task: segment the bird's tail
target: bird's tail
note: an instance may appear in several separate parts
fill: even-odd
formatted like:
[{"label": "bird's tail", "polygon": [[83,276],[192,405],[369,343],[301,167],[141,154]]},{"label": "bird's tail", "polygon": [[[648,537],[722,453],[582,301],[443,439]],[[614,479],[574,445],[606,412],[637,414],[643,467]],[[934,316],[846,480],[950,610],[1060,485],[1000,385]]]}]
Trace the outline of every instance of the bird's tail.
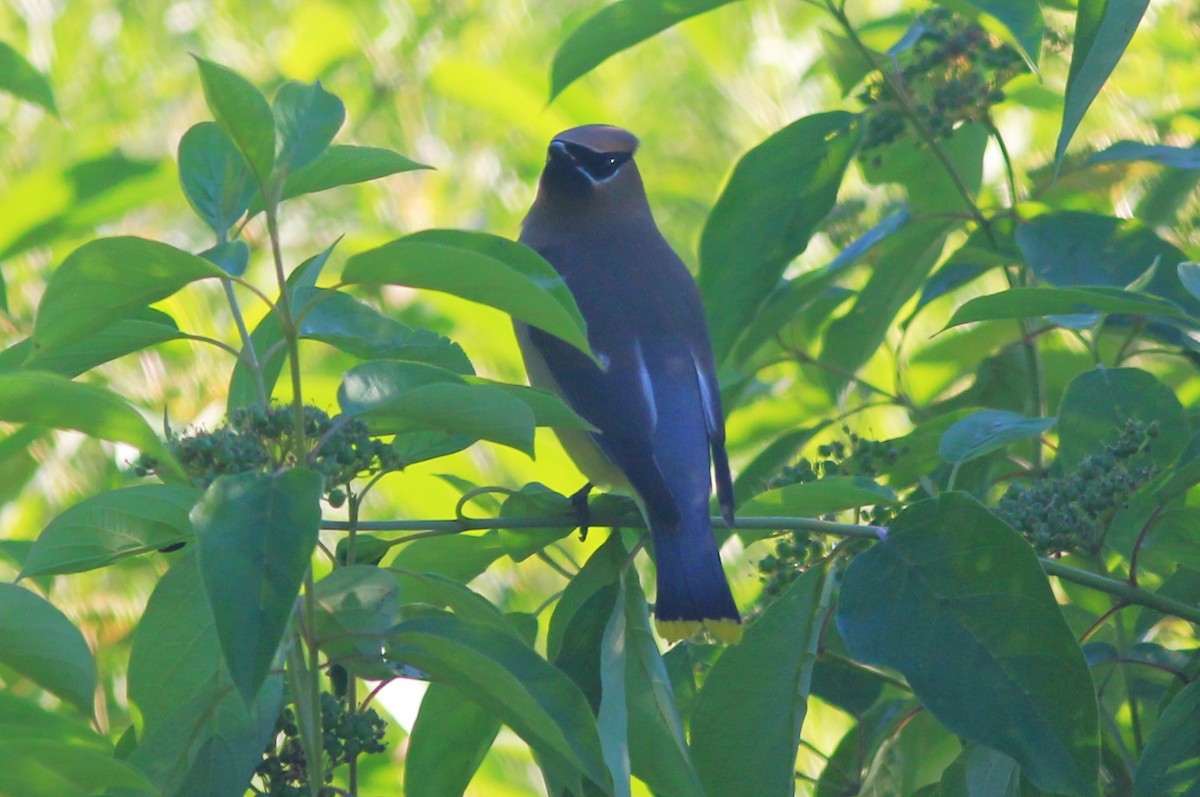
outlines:
[{"label": "bird's tail", "polygon": [[657,595],[655,607],[655,625],[659,635],[670,642],[681,640],[697,632],[702,626],[719,639],[731,644],[739,642],[742,635],[741,620],[724,572],[705,506],[703,516],[698,513],[673,526],[654,528],[653,533],[657,571]]}]

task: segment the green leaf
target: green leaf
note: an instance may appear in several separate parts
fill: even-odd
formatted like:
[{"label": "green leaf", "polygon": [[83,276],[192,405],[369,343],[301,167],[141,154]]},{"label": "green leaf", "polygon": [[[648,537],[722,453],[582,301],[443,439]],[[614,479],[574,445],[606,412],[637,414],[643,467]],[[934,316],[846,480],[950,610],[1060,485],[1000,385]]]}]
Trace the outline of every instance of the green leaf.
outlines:
[{"label": "green leaf", "polygon": [[243,241],[237,240],[224,242],[202,252],[198,256],[214,264],[231,276],[239,277],[244,274],[249,264],[250,252],[249,246]]},{"label": "green leaf", "polygon": [[412,728],[404,761],[404,790],[407,797],[441,797],[464,794],[467,788],[500,730],[501,724],[492,714],[451,687],[440,683],[432,683],[422,699],[419,712]]},{"label": "green leaf", "polygon": [[1015,761],[1002,753],[980,745],[968,744],[957,758],[944,772],[939,785],[938,797],[1022,797],[1020,770]]},{"label": "green leaf", "polygon": [[709,216],[702,233],[699,252],[701,266],[698,280],[710,321],[716,361],[722,362],[739,336],[777,284],[788,263],[805,249],[817,226],[834,205],[845,170],[856,147],[861,130],[852,114],[838,111],[806,116],[777,132],[741,157]]},{"label": "green leaf", "polygon": [[1182,797],[1194,797],[1200,793],[1200,728],[1195,720],[1200,714],[1200,680],[1188,685],[1177,694],[1159,718],[1139,760],[1134,780],[1134,797],[1158,797],[1162,795],[1178,795]]},{"label": "green leaf", "polygon": [[1166,466],[1174,462],[1186,445],[1190,435],[1189,425],[1183,408],[1173,390],[1156,379],[1151,373],[1135,368],[1099,368],[1079,374],[1067,387],[1059,406],[1059,440],[1058,463],[1065,469],[1075,468],[1087,455],[1098,453],[1104,445],[1115,442],[1119,431],[1133,418],[1145,424],[1156,423],[1159,430],[1149,446],[1150,456],[1157,465]]},{"label": "green leaf", "polygon": [[1015,442],[1038,436],[1053,426],[1057,418],[1028,418],[1017,413],[999,410],[980,410],[954,423],[942,436],[939,448],[941,457],[948,462],[958,464],[978,458]]},{"label": "green leaf", "polygon": [[392,570],[404,596],[406,607],[412,607],[418,603],[447,608],[460,618],[493,626],[511,634],[520,635],[508,618],[496,606],[460,581],[441,574],[425,572],[412,572],[400,569],[393,565]]},{"label": "green leaf", "polygon": [[998,293],[971,299],[957,309],[945,328],[978,321],[1019,318],[1035,318],[1054,315],[1074,315],[1091,313],[1181,317],[1185,314],[1171,302],[1153,296],[1104,287],[1076,288],[1016,287]]},{"label": "green leaf", "polygon": [[854,659],[899,670],[928,709],[949,731],[1013,756],[1036,786],[1056,793],[1095,797],[1099,764],[1099,734],[1096,698],[1083,656],[1060,611],[1034,552],[1015,532],[967,494],[952,492],[912,505],[897,517],[887,538],[854,559],[845,574],[838,604],[837,624]]},{"label": "green leaf", "polygon": [[1123,54],[1149,4],[1149,0],[1080,0],[1077,13],[1073,49],[1065,94],[1062,123],[1055,151],[1056,164],[1061,164],[1069,142],[1087,110]]},{"label": "green leaf", "polygon": [[914,220],[901,228],[878,247],[868,282],[859,293],[852,308],[829,325],[824,334],[821,362],[830,366],[825,382],[833,394],[839,393],[848,381],[847,375],[854,373],[879,350],[898,313],[913,294],[918,291],[941,254],[946,238],[956,224],[955,220],[939,217]]},{"label": "green leaf", "polygon": [[382,652],[388,633],[398,618],[400,590],[395,578],[387,571],[368,565],[353,565],[338,568],[316,583],[314,591],[316,606],[314,631],[321,649],[326,657],[344,667],[353,675],[370,678],[388,678],[395,675],[383,660]]},{"label": "green leaf", "polygon": [[566,284],[553,268],[532,250],[518,243],[487,234],[453,230],[429,230],[390,242],[381,247],[354,255],[348,259],[341,278],[348,283],[388,283],[444,292],[501,310],[520,320],[554,335],[590,355],[584,322]]},{"label": "green leaf", "polygon": [[24,562],[19,579],[42,575],[81,572],[106,566],[122,559],[193,539],[193,534],[188,514],[202,493],[191,485],[143,484],[105,492],[75,504],[51,521],[38,537]]},{"label": "green leaf", "polygon": [[269,670],[289,620],[294,603],[317,541],[322,478],[313,471],[297,468],[274,474],[251,472],[217,478],[190,514],[197,538],[200,569],[214,617],[217,634],[231,678],[248,706],[252,703]]},{"label": "green leaf", "polygon": [[828,424],[820,422],[817,426],[791,430],[783,433],[759,452],[749,464],[741,468],[734,482],[735,503],[740,507],[752,497],[765,491],[769,483],[784,466],[792,462],[803,446],[811,440],[813,436]]},{"label": "green leaf", "polygon": [[820,632],[829,608],[831,583],[827,582],[825,568],[814,566],[798,577],[782,596],[768,606],[760,617],[747,627],[742,643],[727,648],[711,669],[697,697],[691,721],[693,759],[707,794],[728,797],[792,793],[795,777],[795,762]]},{"label": "green leaf", "polygon": [[282,697],[282,678],[271,676],[248,712],[225,667],[211,611],[193,548],[177,557],[152,594],[136,630],[129,665],[128,693],[142,718],[141,733],[129,760],[145,772],[165,794],[181,797],[241,796],[273,731]]},{"label": "green leaf", "polygon": [[965,0],[965,2],[997,20],[1008,30],[1025,60],[1033,71],[1037,73],[1045,25],[1039,0]]},{"label": "green leaf", "polygon": [[479,378],[466,377],[468,384],[483,384],[499,390],[519,400],[529,408],[534,416],[536,426],[590,431],[594,428],[576,413],[558,396],[545,390],[526,386],[496,382]]},{"label": "green leaf", "polygon": [[[569,534],[578,523],[575,511],[570,499],[537,482],[524,485],[521,489],[507,497],[501,506],[500,517],[545,517],[549,523],[546,528],[532,528],[500,529],[500,538],[508,556],[515,561],[520,562]],[[549,521],[561,517],[564,521],[558,526],[550,525]]]},{"label": "green leaf", "polygon": [[516,637],[485,624],[466,621],[448,614],[408,620],[394,628],[388,654],[393,658],[427,672],[438,682],[451,685],[492,713],[524,739],[561,782],[569,784],[575,794],[582,794],[585,779],[611,794],[611,780],[604,763],[595,722],[580,690],[566,677]]},{"label": "green leaf", "polygon": [[864,57],[861,51],[846,37],[821,28],[819,32],[823,52],[825,56],[824,61],[841,90],[842,97],[848,96],[871,72],[875,71],[871,61]]},{"label": "green leaf", "polygon": [[[505,554],[497,531],[492,530],[479,535],[465,534],[419,539],[404,545],[390,563],[393,570],[419,574],[437,574],[463,584],[472,580],[485,571],[495,560]],[[413,583],[404,582],[403,587],[404,603],[427,602],[442,605],[435,596],[436,590]]]},{"label": "green leaf", "polygon": [[31,103],[39,106],[58,117],[58,113],[52,88],[49,80],[12,47],[4,42],[0,41],[0,90]]},{"label": "green leaf", "polygon": [[180,140],[178,148],[178,166],[179,178],[184,194],[195,211],[221,239],[227,232],[245,213],[256,190],[245,159],[221,126],[213,122],[202,122],[191,127]]},{"label": "green leaf", "polygon": [[[917,136],[907,136],[888,145],[887,150],[874,150],[859,157],[864,177],[871,185],[897,183],[905,188],[908,202],[918,217],[939,213],[965,213],[969,209],[958,185],[936,153]],[[977,195],[982,185],[983,159],[989,136],[987,129],[980,123],[968,123],[956,129],[949,139],[939,142],[939,146],[961,183],[971,195]]]},{"label": "green leaf", "polygon": [[1200,263],[1187,261],[1183,261],[1178,264],[1177,269],[1178,276],[1181,283],[1188,292],[1194,297],[1200,299]]},{"label": "green leaf", "polygon": [[154,788],[147,780],[127,763],[115,759],[111,753],[65,744],[61,740],[29,739],[15,736],[0,739],[0,765],[5,773],[4,780],[0,785],[0,797],[77,797],[81,795],[96,794],[107,788],[134,790],[139,795],[154,793]]},{"label": "green leaf", "polygon": [[742,517],[778,516],[816,517],[822,515],[860,507],[895,503],[897,499],[894,490],[878,484],[868,477],[860,476],[832,476],[812,482],[793,484],[763,492],[751,499],[737,511]]},{"label": "green leaf", "polygon": [[16,585],[0,583],[0,663],[70,703],[87,716],[91,716],[96,682],[95,667],[90,649],[80,632],[63,613],[41,597]]},{"label": "green leaf", "polygon": [[135,447],[175,474],[182,476],[182,469],[155,433],[137,411],[118,395],[100,387],[74,382],[53,373],[31,372],[0,373],[0,420],[12,423],[33,424],[60,429],[72,429],[100,439],[127,443]]},{"label": "green leaf", "polygon": [[735,0],[620,0],[601,9],[568,35],[555,53],[551,69],[550,101],[554,100],[565,88],[612,56],[639,43],[684,20],[730,3]]},{"label": "green leaf", "polygon": [[33,334],[34,358],[81,339],[118,321],[135,311],[171,295],[187,284],[200,279],[226,276],[224,271],[201,258],[165,244],[134,237],[113,237],[91,241],[72,252],[52,274],[39,304]]},{"label": "green leaf", "polygon": [[[343,145],[332,145],[306,166],[287,174],[281,193],[281,201],[304,195],[322,192],[336,187],[369,181],[403,172],[434,168],[413,161],[391,150],[381,148]],[[251,202],[248,211],[252,217],[263,210],[261,195],[257,195]]]},{"label": "green leaf", "polygon": [[261,186],[266,185],[275,163],[276,136],[274,116],[265,98],[248,80],[229,68],[193,55],[197,63],[207,104],[215,119],[245,158]]},{"label": "green leaf", "polygon": [[535,417],[527,405],[503,390],[484,384],[469,384],[450,371],[412,362],[375,361],[358,366],[347,372],[338,391],[338,401],[343,413],[362,418],[376,434],[398,434],[416,431],[430,431],[465,435],[502,444],[532,455]]},{"label": "green leaf", "polygon": [[339,98],[323,89],[319,81],[312,84],[287,81],[278,90],[272,107],[280,150],[276,160],[279,170],[291,172],[306,166],[324,153],[345,120],[345,107]]},{"label": "green leaf", "polygon": [[1200,169],[1200,146],[1184,147],[1150,144],[1126,140],[1122,140],[1112,144],[1105,149],[1090,155],[1087,161],[1089,165],[1102,163],[1139,161],[1155,163],[1177,169],[1190,170]]},{"label": "green leaf", "polygon": [[183,335],[171,317],[151,308],[130,312],[129,317],[118,321],[92,334],[43,354],[32,357],[33,349],[32,339],[26,339],[4,351],[0,356],[0,370],[13,370],[24,364],[27,369],[52,372],[71,378],[88,371],[96,366],[164,342],[181,339]]},{"label": "green leaf", "polygon": [[[268,312],[251,333],[250,340],[261,369],[265,393],[269,400],[287,357],[285,347],[281,345],[283,335],[278,316],[273,312]],[[231,376],[227,411],[260,403],[253,373],[242,356],[238,359]],[[289,275],[286,282],[290,297],[295,297],[297,291],[306,288],[313,288],[322,270],[336,245],[336,241],[327,248],[306,260]],[[274,353],[264,360],[266,353],[274,348]]]},{"label": "green leaf", "polygon": [[460,374],[474,374],[474,369],[461,347],[446,338],[426,329],[414,330],[340,291],[299,286],[293,293],[300,322],[300,333],[303,338],[321,341],[362,359],[410,360],[435,365]]}]

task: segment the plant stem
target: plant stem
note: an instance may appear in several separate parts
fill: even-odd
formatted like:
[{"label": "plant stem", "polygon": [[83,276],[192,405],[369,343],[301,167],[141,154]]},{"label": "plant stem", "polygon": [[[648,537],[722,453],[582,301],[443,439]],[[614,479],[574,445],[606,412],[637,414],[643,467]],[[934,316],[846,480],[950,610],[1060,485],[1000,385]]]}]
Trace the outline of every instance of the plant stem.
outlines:
[{"label": "plant stem", "polygon": [[242,352],[237,354],[251,371],[255,388],[261,405],[267,406],[269,399],[266,393],[261,364],[258,360],[251,336],[246,325],[230,279],[222,279],[225,294],[235,322],[242,345]]},{"label": "plant stem", "polygon": [[1041,558],[1041,566],[1046,573],[1117,597],[1128,603],[1139,605],[1172,615],[1196,624],[1200,624],[1200,607],[1189,605],[1158,594],[1131,585],[1123,581],[1065,565],[1052,559]]},{"label": "plant stem", "polygon": [[826,8],[835,19],[846,36],[874,70],[879,72],[890,88],[906,117],[946,171],[957,191],[963,199],[972,218],[994,246],[996,241],[989,222],[977,205],[974,196],[954,167],[949,158],[916,109],[907,91],[892,71],[879,61],[859,36],[842,8],[837,7],[831,0],[826,0]]},{"label": "plant stem", "polygon": [[277,281],[280,292],[277,306],[283,336],[286,343],[293,393],[292,401],[294,420],[293,454],[295,462],[303,462],[306,448],[303,400],[298,345],[298,330],[293,316],[282,255],[277,216],[277,187],[270,190],[273,195],[266,203],[266,220]]}]

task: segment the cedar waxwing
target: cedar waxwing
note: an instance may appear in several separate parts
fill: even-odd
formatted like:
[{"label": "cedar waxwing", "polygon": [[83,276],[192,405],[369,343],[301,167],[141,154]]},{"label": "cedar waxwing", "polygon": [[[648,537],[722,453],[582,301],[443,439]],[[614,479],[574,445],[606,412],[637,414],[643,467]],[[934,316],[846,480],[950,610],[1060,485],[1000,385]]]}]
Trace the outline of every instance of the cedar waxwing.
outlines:
[{"label": "cedar waxwing", "polygon": [[630,132],[608,125],[586,125],[563,132],[552,140],[535,201],[523,222],[520,240],[541,254],[563,278],[586,321],[589,343],[600,365],[566,343],[538,329],[517,322],[517,337],[531,383],[557,393],[598,431],[558,431],[563,446],[590,482],[634,493],[651,529],[658,576],[655,622],[660,635],[670,641],[686,638],[703,626],[724,641],[737,642],[741,636],[740,618],[725,577],[710,522],[711,469],[715,471],[718,498],[725,519],[733,522],[732,482],[724,444],[724,421],[708,330],[698,288],[687,269],[656,227],[633,155],[639,142]]}]

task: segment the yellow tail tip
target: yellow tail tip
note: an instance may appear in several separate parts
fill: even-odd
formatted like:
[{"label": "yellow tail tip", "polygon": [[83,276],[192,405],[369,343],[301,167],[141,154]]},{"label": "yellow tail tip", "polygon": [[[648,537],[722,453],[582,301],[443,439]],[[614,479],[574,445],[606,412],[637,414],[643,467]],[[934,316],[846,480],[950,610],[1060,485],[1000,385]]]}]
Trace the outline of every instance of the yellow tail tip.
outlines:
[{"label": "yellow tail tip", "polygon": [[728,644],[737,644],[742,640],[743,628],[739,621],[728,618],[706,618],[702,621],[690,620],[660,620],[655,617],[655,626],[659,635],[669,643],[679,642],[692,636],[703,628],[714,637]]}]

